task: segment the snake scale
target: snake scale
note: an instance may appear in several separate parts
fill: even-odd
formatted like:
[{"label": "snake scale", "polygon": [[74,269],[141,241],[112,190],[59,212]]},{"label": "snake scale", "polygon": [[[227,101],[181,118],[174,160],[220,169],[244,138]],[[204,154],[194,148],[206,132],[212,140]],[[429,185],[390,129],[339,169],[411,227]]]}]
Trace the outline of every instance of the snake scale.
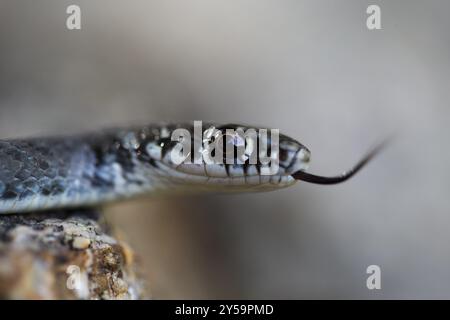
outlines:
[{"label": "snake scale", "polygon": [[[170,153],[174,145],[170,135],[176,128],[183,128],[193,132],[193,124],[183,123],[169,124],[165,123],[138,127],[109,129],[86,134],[20,139],[0,140],[0,213],[14,213],[71,208],[89,208],[108,202],[144,194],[152,194],[160,192],[172,192],[178,189],[189,189],[237,191],[252,191],[277,189],[291,185],[298,180],[324,184],[338,183],[347,179],[362,167],[378,150],[372,151],[351,170],[337,177],[320,177],[305,172],[310,158],[310,151],[294,139],[280,134],[279,151],[280,163],[278,171],[273,175],[260,175],[260,165],[238,164],[205,164],[175,165],[171,162]],[[246,126],[206,124],[220,128],[230,127],[237,128]]]}]

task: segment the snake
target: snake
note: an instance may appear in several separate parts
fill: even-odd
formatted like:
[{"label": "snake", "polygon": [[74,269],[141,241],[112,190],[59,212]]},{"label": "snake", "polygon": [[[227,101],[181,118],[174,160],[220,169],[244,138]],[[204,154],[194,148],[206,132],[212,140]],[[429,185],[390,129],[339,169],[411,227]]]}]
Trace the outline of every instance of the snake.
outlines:
[{"label": "snake", "polygon": [[[174,164],[170,156],[175,144],[171,137],[175,129],[182,128],[193,134],[194,129],[193,124],[187,123],[159,123],[139,126],[117,127],[84,133],[0,140],[0,214],[14,214],[75,208],[95,208],[106,203],[139,196],[165,193],[172,194],[183,190],[205,192],[250,192],[275,190],[290,186],[299,180],[319,184],[334,184],[344,182],[357,172],[380,150],[379,146],[370,152],[351,169],[337,176],[327,177],[306,173],[311,155],[309,149],[295,139],[283,134],[279,138],[279,167],[273,175],[261,175],[261,164],[250,164],[245,162],[240,164]],[[222,130],[226,128],[251,128],[247,125],[206,123],[207,128],[213,127]]]}]

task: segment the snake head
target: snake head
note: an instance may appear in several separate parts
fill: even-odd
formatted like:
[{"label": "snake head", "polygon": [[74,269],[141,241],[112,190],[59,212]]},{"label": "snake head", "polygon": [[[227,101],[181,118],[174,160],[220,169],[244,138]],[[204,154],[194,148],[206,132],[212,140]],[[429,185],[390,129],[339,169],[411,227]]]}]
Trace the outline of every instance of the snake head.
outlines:
[{"label": "snake head", "polygon": [[302,144],[286,135],[280,134],[278,130],[260,128],[234,124],[219,125],[215,124],[202,124],[201,128],[196,128],[194,121],[194,125],[166,125],[160,128],[161,133],[159,139],[152,138],[150,143],[146,147],[146,151],[156,167],[161,173],[161,179],[172,185],[181,185],[217,191],[251,191],[276,189],[292,185],[297,180],[292,177],[295,172],[307,170],[310,158],[310,151]]}]

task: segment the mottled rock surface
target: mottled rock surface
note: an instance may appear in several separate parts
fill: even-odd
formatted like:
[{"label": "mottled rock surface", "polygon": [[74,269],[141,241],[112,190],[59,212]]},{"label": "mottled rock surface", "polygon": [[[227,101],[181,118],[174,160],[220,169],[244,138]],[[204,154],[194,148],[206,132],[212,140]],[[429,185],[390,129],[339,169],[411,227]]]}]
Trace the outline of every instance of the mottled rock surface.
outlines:
[{"label": "mottled rock surface", "polygon": [[92,211],[68,211],[63,212],[27,214],[23,215],[0,215],[0,298],[7,299],[137,299],[148,298],[142,279],[136,273],[135,255],[127,245],[110,235],[110,230],[100,214]]}]

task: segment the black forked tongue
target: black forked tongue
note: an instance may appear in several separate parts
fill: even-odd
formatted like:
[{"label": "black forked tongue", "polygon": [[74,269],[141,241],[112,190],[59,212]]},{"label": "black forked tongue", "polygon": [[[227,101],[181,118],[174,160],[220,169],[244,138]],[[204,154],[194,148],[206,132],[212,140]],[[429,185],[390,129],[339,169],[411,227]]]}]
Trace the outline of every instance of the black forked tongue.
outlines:
[{"label": "black forked tongue", "polygon": [[359,171],[377,154],[385,147],[388,142],[388,138],[374,148],[351,169],[342,173],[341,175],[332,177],[328,177],[320,176],[304,172],[305,171],[298,171],[293,174],[292,173],[292,177],[298,180],[316,184],[328,185],[341,183],[349,179]]}]

